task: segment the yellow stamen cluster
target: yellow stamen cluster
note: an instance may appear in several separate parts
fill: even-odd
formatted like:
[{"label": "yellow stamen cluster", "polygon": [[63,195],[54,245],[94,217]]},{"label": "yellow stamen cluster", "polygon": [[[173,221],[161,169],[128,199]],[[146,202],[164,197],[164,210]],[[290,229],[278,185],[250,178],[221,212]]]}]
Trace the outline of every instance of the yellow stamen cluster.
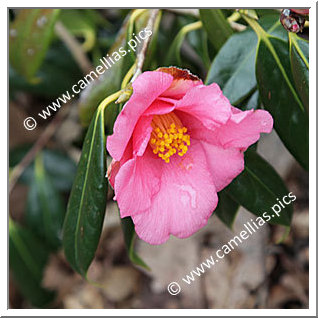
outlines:
[{"label": "yellow stamen cluster", "polygon": [[187,128],[183,126],[179,118],[172,112],[167,114],[161,115],[154,115],[151,125],[153,129],[151,134],[150,145],[153,149],[153,153],[158,155],[161,158],[168,164],[171,156],[177,153],[179,156],[183,156],[187,151],[190,144],[190,137],[187,133]]}]

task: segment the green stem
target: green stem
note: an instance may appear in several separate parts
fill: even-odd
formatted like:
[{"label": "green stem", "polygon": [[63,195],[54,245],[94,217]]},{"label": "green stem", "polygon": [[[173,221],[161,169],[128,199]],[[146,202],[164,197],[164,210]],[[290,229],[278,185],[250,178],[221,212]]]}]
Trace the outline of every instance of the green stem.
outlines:
[{"label": "green stem", "polygon": [[112,102],[118,99],[118,97],[122,94],[122,90],[118,91],[107,97],[100,103],[98,107],[98,111],[103,110]]}]

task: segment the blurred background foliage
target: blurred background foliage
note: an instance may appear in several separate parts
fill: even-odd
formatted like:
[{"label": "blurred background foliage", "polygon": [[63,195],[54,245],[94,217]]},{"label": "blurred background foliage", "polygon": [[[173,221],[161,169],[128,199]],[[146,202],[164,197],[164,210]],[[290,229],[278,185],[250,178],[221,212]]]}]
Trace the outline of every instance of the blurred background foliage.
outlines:
[{"label": "blurred background foliage", "polygon": [[[75,199],[67,205],[72,187],[81,192],[83,181],[79,175],[87,169],[85,142],[99,144],[97,157],[106,159],[104,135],[98,140],[89,139],[92,134],[88,128],[94,119],[107,135],[112,133],[113,124],[120,109],[113,101],[103,112],[103,116],[99,117],[97,109],[102,100],[120,89],[125,75],[136,60],[138,51],[125,55],[63,108],[68,108],[66,115],[55,125],[53,117],[39,122],[36,131],[29,132],[20,127],[24,118],[38,113],[99,64],[101,58],[123,47],[127,49],[127,42],[147,26],[152,10],[100,9],[22,9],[9,11],[9,66],[10,128],[19,125],[18,129],[10,130],[10,173],[14,174],[28,154],[36,153],[29,164],[24,166],[16,188],[23,187],[24,198],[15,199],[15,191],[11,192],[10,203],[11,213],[9,227],[10,249],[10,270],[13,282],[29,304],[36,307],[60,306],[60,299],[50,290],[43,286],[43,274],[50,255],[59,255],[62,245],[63,224],[67,208],[69,217],[73,223],[80,218],[73,209],[78,203]],[[154,70],[159,67],[172,65],[187,69],[204,80],[206,84],[217,82],[231,103],[242,110],[264,108],[271,112],[274,119],[276,132],[288,150],[304,169],[308,170],[309,137],[308,124],[308,74],[309,70],[308,21],[302,34],[288,33],[281,25],[278,10],[264,9],[236,11],[227,9],[175,10],[161,10],[155,19],[152,35],[142,70]],[[257,153],[257,144],[246,152],[244,172],[219,194],[220,201],[213,218],[218,217],[227,227],[232,228],[240,205],[255,215],[261,215],[265,207],[269,207],[289,191],[278,172]],[[79,263],[72,261],[72,243],[65,244],[65,255],[73,268],[85,277],[95,254],[102,232],[104,213],[95,223],[96,228],[77,246],[83,254]],[[146,264],[134,251],[135,232],[130,218],[122,221],[123,237],[131,263],[147,268]],[[107,194],[104,165],[100,170],[91,168],[91,182],[99,176],[101,181],[99,192],[93,195],[103,199],[90,202],[97,210],[106,206],[112,195],[112,190]],[[273,219],[273,223],[289,229],[292,220],[293,208],[290,204],[280,217]],[[54,137],[40,144],[41,151],[34,151],[34,145],[39,145],[40,136],[46,133],[49,123],[54,130]],[[71,230],[70,223],[65,222],[64,231]],[[78,171],[76,167],[82,151],[82,158]],[[84,226],[91,220],[84,214]],[[21,209],[17,201],[23,202]]]}]

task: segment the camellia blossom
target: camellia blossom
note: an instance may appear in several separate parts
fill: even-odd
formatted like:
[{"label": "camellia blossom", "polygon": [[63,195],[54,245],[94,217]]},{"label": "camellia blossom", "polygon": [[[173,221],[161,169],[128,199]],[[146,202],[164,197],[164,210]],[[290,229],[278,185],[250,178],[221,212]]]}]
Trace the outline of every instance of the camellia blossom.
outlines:
[{"label": "camellia blossom", "polygon": [[130,216],[135,224],[135,231],[140,238],[151,244],[162,244],[168,239],[170,234],[182,238],[188,237],[207,224],[208,219],[217,206],[218,200],[217,192],[221,190],[244,170],[244,151],[260,138],[260,133],[268,133],[272,131],[273,120],[270,114],[263,110],[254,110],[242,111],[232,106],[216,83],[205,86],[200,79],[185,70],[170,67],[142,73],[133,83],[133,93],[115,122],[113,135],[108,137],[107,148],[113,160],[108,170],[108,179],[114,190],[122,218]]}]

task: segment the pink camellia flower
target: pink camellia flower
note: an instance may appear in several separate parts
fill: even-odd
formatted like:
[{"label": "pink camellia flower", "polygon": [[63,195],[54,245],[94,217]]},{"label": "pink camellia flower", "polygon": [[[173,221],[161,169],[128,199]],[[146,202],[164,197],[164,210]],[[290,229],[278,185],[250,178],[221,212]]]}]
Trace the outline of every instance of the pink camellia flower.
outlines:
[{"label": "pink camellia flower", "polygon": [[182,238],[188,237],[207,224],[208,219],[217,206],[218,200],[217,192],[221,190],[244,170],[244,151],[259,139],[262,132],[268,133],[272,130],[273,122],[271,115],[263,110],[255,110],[242,111],[232,106],[216,83],[205,86],[200,79],[185,70],[170,67],[142,73],[133,83],[133,93],[115,122],[113,135],[107,138],[107,149],[114,160],[108,170],[108,178],[114,190],[122,218],[130,216],[135,224],[135,231],[140,238],[151,244],[162,244],[168,239],[170,234]]}]

